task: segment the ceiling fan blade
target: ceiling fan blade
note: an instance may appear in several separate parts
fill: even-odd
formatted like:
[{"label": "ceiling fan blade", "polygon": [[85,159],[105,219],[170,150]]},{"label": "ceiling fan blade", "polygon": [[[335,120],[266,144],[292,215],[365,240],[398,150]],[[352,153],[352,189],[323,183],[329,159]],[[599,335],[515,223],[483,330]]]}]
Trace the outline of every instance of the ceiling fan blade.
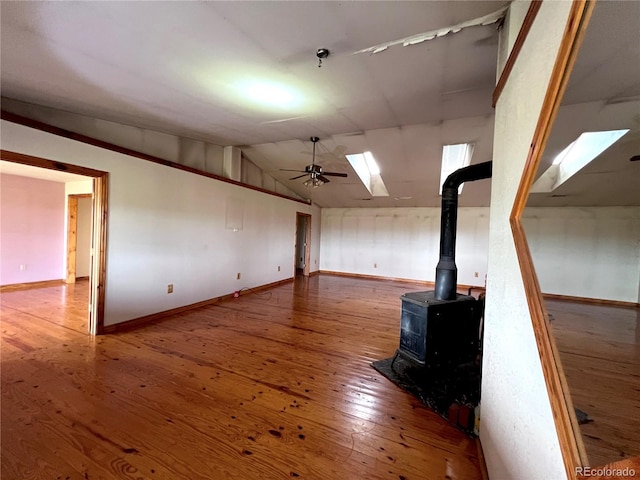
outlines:
[{"label": "ceiling fan blade", "polygon": [[305,173],[304,174],[294,177],[293,177],[288,180],[294,180],[304,177],[308,175],[309,174]]},{"label": "ceiling fan blade", "polygon": [[323,172],[323,175],[328,176],[344,177],[348,177],[348,174],[346,173],[328,172]]},{"label": "ceiling fan blade", "polygon": [[316,177],[320,180],[325,183],[329,183],[331,181],[322,174],[320,174]]},{"label": "ceiling fan blade", "polygon": [[302,173],[306,171],[305,170],[293,169],[280,169],[280,171],[298,172]]}]

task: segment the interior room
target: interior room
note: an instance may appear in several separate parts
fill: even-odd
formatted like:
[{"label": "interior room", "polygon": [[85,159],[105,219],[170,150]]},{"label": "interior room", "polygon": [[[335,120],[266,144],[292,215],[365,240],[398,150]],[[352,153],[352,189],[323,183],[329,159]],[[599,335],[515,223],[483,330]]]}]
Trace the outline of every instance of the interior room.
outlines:
[{"label": "interior room", "polygon": [[[635,478],[640,474],[640,160],[640,2],[460,1],[456,2],[1,2],[0,319],[2,330],[1,474],[3,478],[440,478],[444,479]],[[370,365],[402,351],[403,294],[439,290],[443,264],[454,275],[453,292],[483,303],[476,357],[479,396],[469,431],[382,375]],[[444,207],[455,190],[453,270],[443,254]],[[448,188],[445,179],[461,168],[489,164],[491,175]],[[581,141],[599,144],[591,156]]]}]

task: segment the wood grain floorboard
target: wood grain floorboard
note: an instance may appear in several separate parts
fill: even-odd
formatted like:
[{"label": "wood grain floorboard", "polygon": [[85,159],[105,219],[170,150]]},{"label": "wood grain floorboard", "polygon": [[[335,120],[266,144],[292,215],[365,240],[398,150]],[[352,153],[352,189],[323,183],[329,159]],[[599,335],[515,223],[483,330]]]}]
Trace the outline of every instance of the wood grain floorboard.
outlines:
[{"label": "wood grain floorboard", "polygon": [[640,309],[635,308],[587,304],[572,301],[546,300],[546,306],[553,319],[551,323],[574,406],[587,413],[593,421],[579,426],[591,466],[597,466],[640,455]]},{"label": "wood grain floorboard", "polygon": [[371,368],[369,362],[393,355],[399,339],[400,294],[421,289],[414,284],[320,275],[170,317],[158,323],[107,336],[91,337],[86,334],[87,283],[3,293],[0,304],[2,319],[2,426],[1,473],[3,479],[44,478],[95,479],[99,478],[212,479],[342,478],[355,479],[481,479],[475,443]]}]

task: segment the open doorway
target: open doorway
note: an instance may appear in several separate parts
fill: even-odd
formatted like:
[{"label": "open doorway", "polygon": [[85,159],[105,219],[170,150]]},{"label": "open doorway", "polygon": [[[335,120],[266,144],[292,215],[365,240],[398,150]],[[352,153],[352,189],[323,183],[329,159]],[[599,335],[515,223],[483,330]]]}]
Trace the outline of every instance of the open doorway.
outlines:
[{"label": "open doorway", "polygon": [[91,236],[93,213],[92,193],[84,194],[67,194],[67,254],[66,283],[71,284],[76,282],[76,280],[89,280],[91,267]]},{"label": "open doorway", "polygon": [[311,215],[299,212],[296,212],[296,230],[294,267],[295,275],[302,275],[306,277],[310,275],[310,252],[311,230]]},{"label": "open doorway", "polygon": [[[89,185],[88,190],[80,194],[72,193],[67,205],[69,211],[65,217],[68,226],[63,234],[67,243],[65,253],[66,261],[66,270],[60,273],[59,284],[74,284],[79,273],[78,266],[86,274],[78,276],[88,276],[88,332],[93,335],[102,333],[104,326],[104,314],[106,251],[106,220],[108,173],[88,168],[4,150],[0,150],[0,160],[14,164],[31,167],[37,167],[36,170],[46,169],[85,177]],[[82,237],[80,241],[85,245],[84,253],[88,242],[88,259],[83,255],[80,266],[77,261],[78,233],[78,204],[82,210]],[[26,288],[41,282],[35,281],[20,286]],[[6,290],[12,289],[10,284]]]}]

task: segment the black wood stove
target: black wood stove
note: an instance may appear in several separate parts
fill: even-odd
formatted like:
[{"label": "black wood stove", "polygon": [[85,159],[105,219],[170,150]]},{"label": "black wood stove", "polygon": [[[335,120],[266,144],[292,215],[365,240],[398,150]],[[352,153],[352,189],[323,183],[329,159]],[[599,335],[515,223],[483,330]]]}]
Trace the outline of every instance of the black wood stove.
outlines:
[{"label": "black wood stove", "polygon": [[476,429],[476,419],[480,397],[482,322],[484,310],[484,297],[457,294],[457,268],[455,262],[455,247],[457,222],[458,188],[462,183],[491,177],[492,161],[460,169],[449,176],[443,186],[441,223],[440,256],[436,271],[435,291],[412,292],[401,295],[402,307],[400,337],[400,345],[393,358],[372,363],[374,367],[392,381],[415,395],[432,408],[466,432],[473,433]]}]

